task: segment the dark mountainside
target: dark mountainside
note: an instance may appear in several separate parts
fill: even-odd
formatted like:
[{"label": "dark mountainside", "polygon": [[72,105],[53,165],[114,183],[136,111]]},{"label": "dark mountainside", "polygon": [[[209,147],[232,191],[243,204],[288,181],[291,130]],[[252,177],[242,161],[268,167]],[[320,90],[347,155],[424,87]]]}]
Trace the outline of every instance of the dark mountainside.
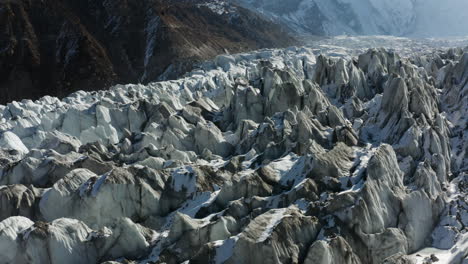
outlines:
[{"label": "dark mountainside", "polygon": [[243,8],[211,1],[216,8],[210,8],[205,1],[168,1],[146,0],[137,1],[129,0],[90,0],[86,1],[66,0],[13,0],[0,2],[0,103],[4,104],[13,100],[28,99],[36,99],[45,95],[63,97],[76,90],[100,90],[118,83],[146,83],[160,78],[171,79],[191,69],[193,62],[207,59],[226,52],[231,53],[269,47],[283,47],[293,44],[295,40],[287,34],[278,26]]}]

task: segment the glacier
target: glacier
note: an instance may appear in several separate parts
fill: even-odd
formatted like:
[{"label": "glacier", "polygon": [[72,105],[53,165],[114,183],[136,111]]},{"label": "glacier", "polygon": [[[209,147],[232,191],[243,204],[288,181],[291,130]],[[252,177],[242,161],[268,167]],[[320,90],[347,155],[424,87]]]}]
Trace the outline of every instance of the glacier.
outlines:
[{"label": "glacier", "polygon": [[0,263],[327,263],[331,264],[388,263],[463,263],[468,261],[467,243],[468,131],[468,49],[458,47],[468,45],[468,39],[413,39],[384,36],[350,37],[339,36],[320,40],[304,46],[219,56],[177,80],[153,83],[118,85],[106,91],[76,92],[63,99],[47,96],[35,101],[24,100],[0,106],[0,249]]}]

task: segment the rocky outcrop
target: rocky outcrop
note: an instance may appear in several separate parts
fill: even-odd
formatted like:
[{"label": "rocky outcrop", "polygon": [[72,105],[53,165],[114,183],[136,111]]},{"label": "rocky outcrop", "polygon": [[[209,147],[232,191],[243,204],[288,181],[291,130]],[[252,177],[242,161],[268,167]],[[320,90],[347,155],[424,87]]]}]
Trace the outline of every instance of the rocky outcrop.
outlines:
[{"label": "rocky outcrop", "polygon": [[[383,49],[372,49],[354,59],[317,57],[307,48],[291,48],[283,50],[267,50],[219,57],[183,79],[142,85],[123,85],[95,93],[77,92],[62,100],[49,97],[33,102],[13,103],[1,108],[0,197],[2,208],[0,232],[1,259],[11,263],[115,262],[196,263],[410,263],[425,254],[423,248],[432,246],[455,253],[452,259],[464,258],[465,229],[466,156],[460,146],[464,146],[463,100],[465,55],[454,52],[425,58],[409,59]],[[461,100],[452,95],[459,92]]]}]

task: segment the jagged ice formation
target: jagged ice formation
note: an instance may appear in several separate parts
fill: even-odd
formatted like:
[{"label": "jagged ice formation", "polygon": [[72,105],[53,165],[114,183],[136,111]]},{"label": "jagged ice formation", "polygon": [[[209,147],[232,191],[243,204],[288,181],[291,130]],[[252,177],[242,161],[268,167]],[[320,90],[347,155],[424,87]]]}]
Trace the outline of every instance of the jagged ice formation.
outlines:
[{"label": "jagged ice formation", "polygon": [[414,57],[401,57],[395,52],[383,49],[371,49],[357,57],[339,58],[314,54],[313,49],[305,47],[220,56],[180,80],[142,85],[118,85],[108,91],[77,92],[62,100],[48,96],[36,101],[13,102],[0,107],[0,185],[1,210],[0,215],[0,263],[114,263],[129,260],[141,263],[412,263],[429,261],[433,253],[448,263],[465,263],[468,249],[467,176],[468,54],[461,49],[451,49]]}]

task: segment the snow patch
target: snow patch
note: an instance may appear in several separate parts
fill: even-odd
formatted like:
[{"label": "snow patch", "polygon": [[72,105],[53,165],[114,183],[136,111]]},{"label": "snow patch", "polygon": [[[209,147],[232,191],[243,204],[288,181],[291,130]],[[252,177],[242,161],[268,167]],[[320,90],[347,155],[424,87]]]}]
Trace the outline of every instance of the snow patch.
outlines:
[{"label": "snow patch", "polygon": [[291,216],[289,215],[284,215],[287,210],[287,208],[282,208],[280,209],[273,209],[268,212],[269,218],[270,216],[270,220],[269,222],[257,240],[258,243],[264,242],[266,240],[270,237],[272,232],[273,232],[275,227],[281,222],[284,217]]},{"label": "snow patch", "polygon": [[175,192],[180,192],[185,189],[188,194],[194,193],[196,190],[196,179],[197,177],[195,172],[191,166],[185,166],[178,169],[172,173],[172,186]]},{"label": "snow patch", "polygon": [[239,236],[234,236],[228,239],[213,242],[216,247],[216,251],[215,262],[216,264],[220,264],[223,263],[229,259],[233,254],[234,247],[239,238],[237,237]]}]

